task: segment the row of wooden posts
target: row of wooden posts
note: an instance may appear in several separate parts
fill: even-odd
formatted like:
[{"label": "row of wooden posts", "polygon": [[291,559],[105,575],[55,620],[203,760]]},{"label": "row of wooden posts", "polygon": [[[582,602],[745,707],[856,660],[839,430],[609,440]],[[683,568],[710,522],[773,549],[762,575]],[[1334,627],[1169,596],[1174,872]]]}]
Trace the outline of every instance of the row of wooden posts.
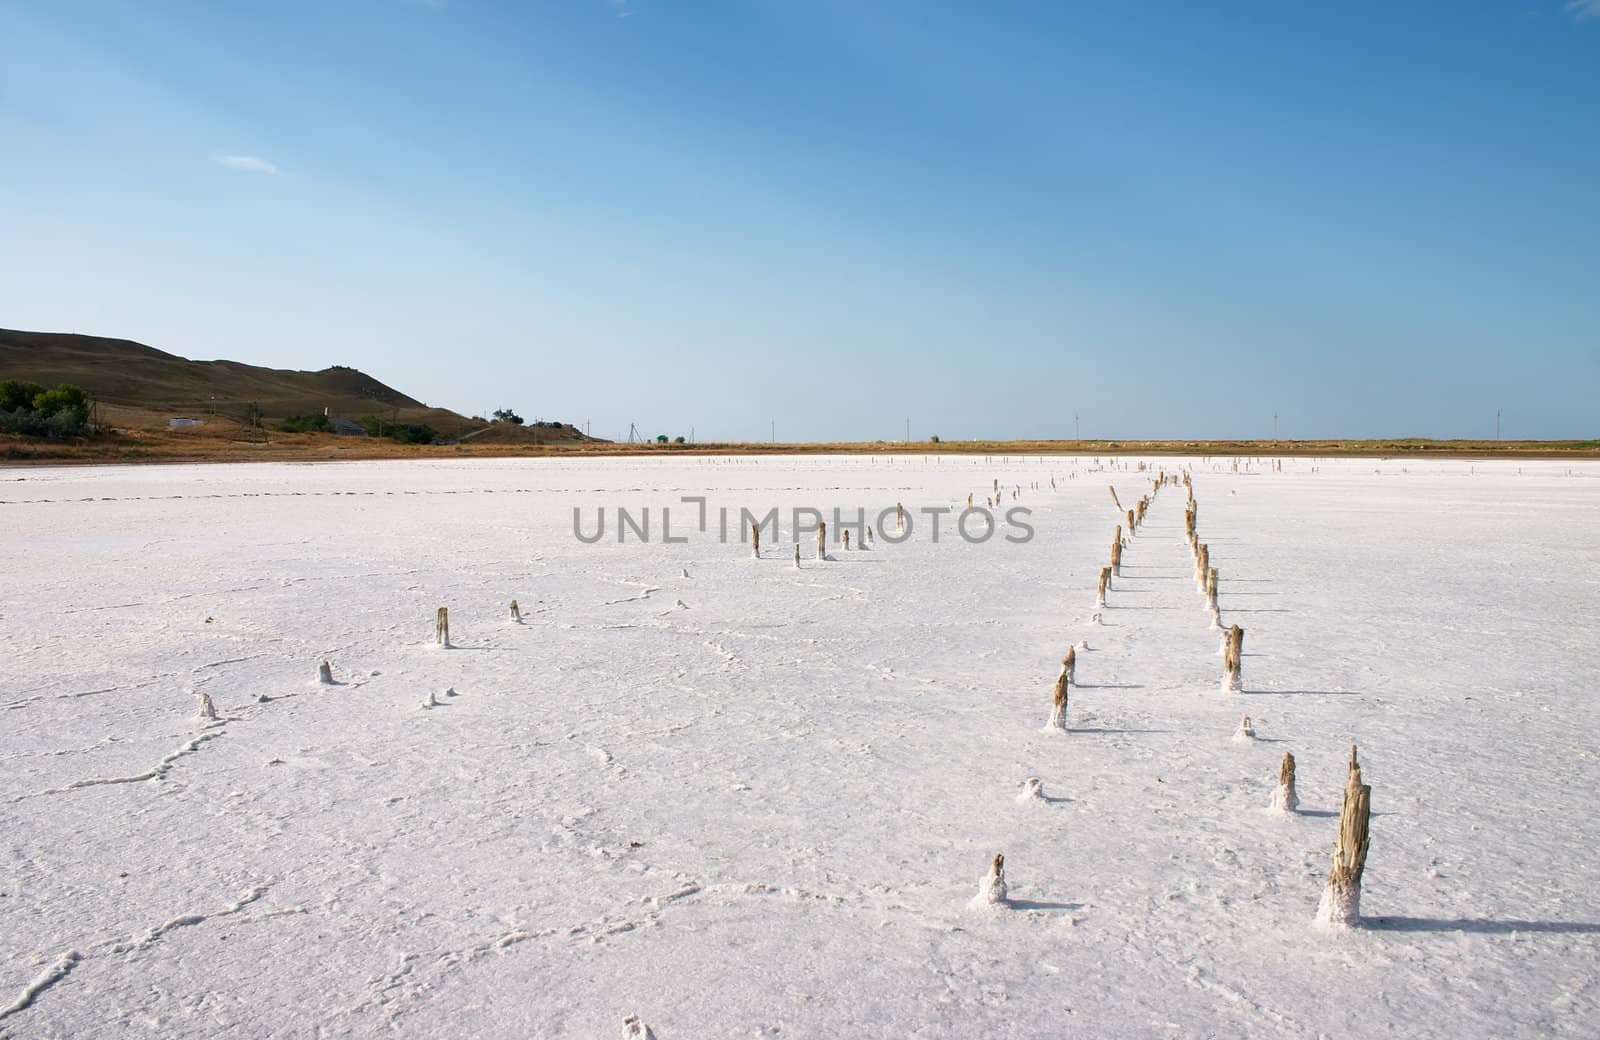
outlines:
[{"label": "row of wooden posts", "polygon": [[[1341,927],[1360,923],[1360,886],[1369,846],[1370,786],[1363,783],[1356,748],[1352,744],[1348,772],[1330,870],[1315,918],[1318,923]],[[1114,504],[1125,517],[1130,538],[1143,523],[1148,507],[1163,486],[1180,483],[1186,488],[1185,535],[1194,558],[1196,580],[1210,614],[1213,630],[1222,630],[1218,600],[1218,571],[1211,563],[1209,548],[1198,536],[1198,504],[1193,495],[1192,478],[1186,470],[1181,478],[1161,472],[1153,480],[1150,494],[1142,497],[1133,510],[1124,510],[1113,485],[1108,488]],[[1051,711],[1045,732],[1066,732],[1070,687],[1076,684],[1076,646],[1069,646],[1053,688]],[[1221,650],[1224,663],[1224,690],[1241,693],[1243,629],[1235,623],[1226,629]],[[1271,807],[1288,814],[1298,810],[1294,754],[1284,753]],[[1120,523],[1114,534],[1109,564],[1099,571],[1095,620],[1106,605],[1106,593],[1113,578],[1121,575],[1122,554],[1127,545]],[[981,882],[976,903],[999,905],[1006,900],[1003,853],[995,854],[988,874]],[[1021,798],[1040,797],[1043,787],[1037,778],[1027,780]],[[1251,720],[1245,715],[1235,736],[1248,739],[1255,736]]]},{"label": "row of wooden posts", "polygon": [[[1316,916],[1317,922],[1335,926],[1347,926],[1359,923],[1360,885],[1369,844],[1370,786],[1363,784],[1356,748],[1353,744],[1331,866]],[[1244,630],[1235,623],[1223,630],[1218,599],[1218,569],[1214,566],[1208,544],[1199,540],[1198,503],[1194,497],[1191,477],[1186,471],[1182,481],[1186,489],[1185,536],[1194,558],[1196,581],[1205,598],[1213,631],[1224,631],[1221,648],[1224,672],[1223,687],[1228,692],[1242,692],[1242,665]],[[1295,788],[1295,761],[1292,753],[1286,752],[1281,762],[1271,807],[1288,814],[1297,810],[1298,800]],[[1241,721],[1240,734],[1249,738],[1254,735],[1248,715]]]},{"label": "row of wooden posts", "polygon": [[[1356,748],[1353,744],[1331,867],[1315,920],[1336,927],[1357,924],[1360,919],[1360,886],[1369,845],[1370,786],[1363,784]],[[1163,486],[1180,483],[1186,488],[1185,535],[1194,558],[1196,581],[1205,598],[1214,631],[1221,629],[1217,569],[1212,564],[1208,545],[1199,540],[1198,507],[1189,473],[1170,475],[1162,472],[1152,480],[1151,494],[1143,496],[1133,509],[1124,510],[1114,487],[1109,487],[1111,498],[1126,521],[1128,538],[1132,538],[1143,524],[1149,507]],[[1071,687],[1076,684],[1076,646],[1068,646],[1052,691],[1052,704],[1046,731],[1066,732]],[[1243,629],[1235,623],[1226,629],[1221,650],[1224,663],[1224,690],[1242,692],[1242,661]],[[1129,544],[1119,523],[1115,529],[1109,564],[1099,571],[1095,619],[1106,606],[1106,594],[1113,578],[1121,576],[1122,554]],[[1292,813],[1298,808],[1293,754],[1284,754],[1272,803],[1274,809]],[[1004,855],[997,852],[980,887],[978,901],[990,904],[1005,903]],[[441,648],[450,648],[448,607],[440,606],[435,617],[435,641]],[[200,694],[202,719],[218,717],[208,695]],[[826,523],[818,526],[818,559],[825,559]],[[319,680],[332,684],[331,664],[325,661],[319,667]],[[1041,782],[1031,777],[1023,797],[1039,795]],[[510,601],[510,617],[514,623],[523,621],[517,601]],[[1254,736],[1248,715],[1241,722],[1240,734]],[[759,556],[759,527],[752,528],[753,551]],[[904,508],[897,502],[897,522],[903,531]],[[999,483],[995,479],[991,504],[999,499]],[[431,692],[426,707],[439,704]],[[795,545],[795,562],[799,563],[799,545]],[[842,532],[847,546],[849,532]]]}]

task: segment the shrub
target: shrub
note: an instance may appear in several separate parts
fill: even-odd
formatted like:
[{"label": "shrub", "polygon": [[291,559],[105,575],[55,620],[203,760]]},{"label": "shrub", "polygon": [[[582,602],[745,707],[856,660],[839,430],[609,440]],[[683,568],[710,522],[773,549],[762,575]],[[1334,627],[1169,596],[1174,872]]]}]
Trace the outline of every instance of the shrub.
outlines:
[{"label": "shrub", "polygon": [[0,381],[0,411],[11,412],[19,410],[31,410],[35,398],[44,392],[44,388],[36,383],[12,379]]},{"label": "shrub", "polygon": [[935,444],[941,443],[941,438],[937,435],[932,435],[930,438],[930,443]]},{"label": "shrub", "polygon": [[524,419],[509,408],[503,408],[492,411],[492,417],[495,422],[506,422],[515,425],[524,425]]},{"label": "shrub", "polygon": [[368,415],[362,417],[359,422],[370,437],[387,437],[403,444],[431,444],[436,438],[436,432],[429,426],[422,424],[386,423],[376,416]]},{"label": "shrub", "polygon": [[333,426],[331,421],[326,414],[319,413],[312,415],[293,416],[288,417],[279,424],[279,430],[287,433],[332,432]]},{"label": "shrub", "polygon": [[0,432],[52,438],[82,435],[86,430],[88,407],[86,395],[81,388],[66,383],[49,391],[34,383],[16,380],[0,381]]},{"label": "shrub", "polygon": [[429,426],[425,424],[395,424],[390,426],[386,432],[389,437],[399,443],[406,444],[430,444],[436,439],[436,432]]},{"label": "shrub", "polygon": [[668,436],[663,434],[656,437],[656,442],[661,444],[665,444],[669,442]]}]

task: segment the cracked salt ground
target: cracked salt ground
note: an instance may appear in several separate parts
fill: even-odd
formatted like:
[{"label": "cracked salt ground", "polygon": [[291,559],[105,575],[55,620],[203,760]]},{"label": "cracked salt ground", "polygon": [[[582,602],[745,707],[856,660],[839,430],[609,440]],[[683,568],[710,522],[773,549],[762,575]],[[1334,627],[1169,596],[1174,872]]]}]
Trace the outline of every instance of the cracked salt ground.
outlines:
[{"label": "cracked salt ground", "polygon": [[[1586,853],[1600,834],[1570,796],[1600,786],[1598,668],[1574,636],[1574,619],[1600,613],[1600,466],[1417,463],[1402,475],[1359,463],[1285,461],[1284,473],[1192,460],[1225,621],[1247,627],[1243,693],[1220,692],[1221,662],[1182,534],[1181,495],[1164,490],[1128,547],[1097,627],[1086,621],[1113,524],[1106,483],[1130,503],[1149,487],[1135,460],[1019,459],[861,459],[490,460],[446,463],[50,470],[0,488],[14,540],[0,540],[8,576],[36,592],[25,611],[5,606],[9,655],[0,694],[0,1036],[620,1036],[629,1015],[660,1039],[725,1036],[1587,1036],[1600,1010],[1600,870]],[[787,527],[757,562],[739,545],[578,543],[571,512],[702,493],[731,505],[868,509],[874,548],[791,568]],[[1314,928],[1350,742],[1359,742],[1374,809],[1361,929],[1332,937]],[[1020,493],[1039,535],[1026,545],[884,540],[876,510],[957,505],[995,481]],[[1067,645],[1079,646],[1065,734],[1038,734]],[[1006,908],[986,915],[965,908],[996,850],[1005,852]],[[1284,750],[1296,755],[1299,813],[1267,813]],[[428,642],[437,606],[449,605],[455,650]],[[201,723],[189,687],[208,693],[220,718]],[[1247,713],[1258,739],[1229,739]],[[324,659],[344,686],[313,681]],[[515,598],[528,623],[505,622]]]}]

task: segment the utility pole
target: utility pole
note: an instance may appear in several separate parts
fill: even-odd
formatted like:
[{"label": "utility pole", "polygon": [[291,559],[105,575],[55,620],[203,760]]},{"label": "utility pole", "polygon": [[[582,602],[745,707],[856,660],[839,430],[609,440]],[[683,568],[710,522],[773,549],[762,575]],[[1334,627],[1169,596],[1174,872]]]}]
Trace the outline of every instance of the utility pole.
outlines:
[{"label": "utility pole", "polygon": [[1275,411],[1273,418],[1273,434],[1274,440],[1278,440],[1278,415]]},{"label": "utility pole", "polygon": [[1079,416],[1075,413],[1074,419],[1075,427],[1075,440],[1081,440],[1081,435],[1079,429]]},{"label": "utility pole", "polygon": [[906,433],[905,440],[908,445],[910,442],[910,420],[908,416],[905,421],[906,425]]},{"label": "utility pole", "polygon": [[771,430],[770,437],[771,443],[775,443],[775,420],[771,420]]},{"label": "utility pole", "polygon": [[1496,440],[1501,439],[1501,412],[1497,409],[1496,418]]}]

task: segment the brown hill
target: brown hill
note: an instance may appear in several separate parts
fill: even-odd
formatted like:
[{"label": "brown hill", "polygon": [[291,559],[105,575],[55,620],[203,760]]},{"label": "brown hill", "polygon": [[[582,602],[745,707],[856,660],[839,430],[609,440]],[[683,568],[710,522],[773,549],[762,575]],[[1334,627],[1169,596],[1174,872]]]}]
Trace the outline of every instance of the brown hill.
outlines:
[{"label": "brown hill", "polygon": [[0,372],[4,377],[28,379],[47,385],[71,383],[81,386],[102,404],[180,414],[232,413],[254,402],[266,417],[274,417],[321,412],[325,406],[341,413],[426,409],[422,403],[353,368],[333,367],[315,372],[271,369],[229,361],[193,361],[133,341],[82,335],[0,330]]},{"label": "brown hill", "polygon": [[377,415],[386,422],[421,423],[452,439],[492,430],[490,441],[501,443],[538,443],[587,439],[570,426],[535,430],[484,423],[443,408],[432,408],[358,370],[338,365],[318,371],[279,370],[224,360],[195,361],[129,340],[72,334],[0,330],[0,377],[29,380],[48,386],[69,383],[83,387],[98,404],[103,422],[132,428],[162,429],[173,416],[204,418],[211,425],[243,422],[256,408],[267,426],[289,416],[324,413],[356,420],[365,415]]}]

